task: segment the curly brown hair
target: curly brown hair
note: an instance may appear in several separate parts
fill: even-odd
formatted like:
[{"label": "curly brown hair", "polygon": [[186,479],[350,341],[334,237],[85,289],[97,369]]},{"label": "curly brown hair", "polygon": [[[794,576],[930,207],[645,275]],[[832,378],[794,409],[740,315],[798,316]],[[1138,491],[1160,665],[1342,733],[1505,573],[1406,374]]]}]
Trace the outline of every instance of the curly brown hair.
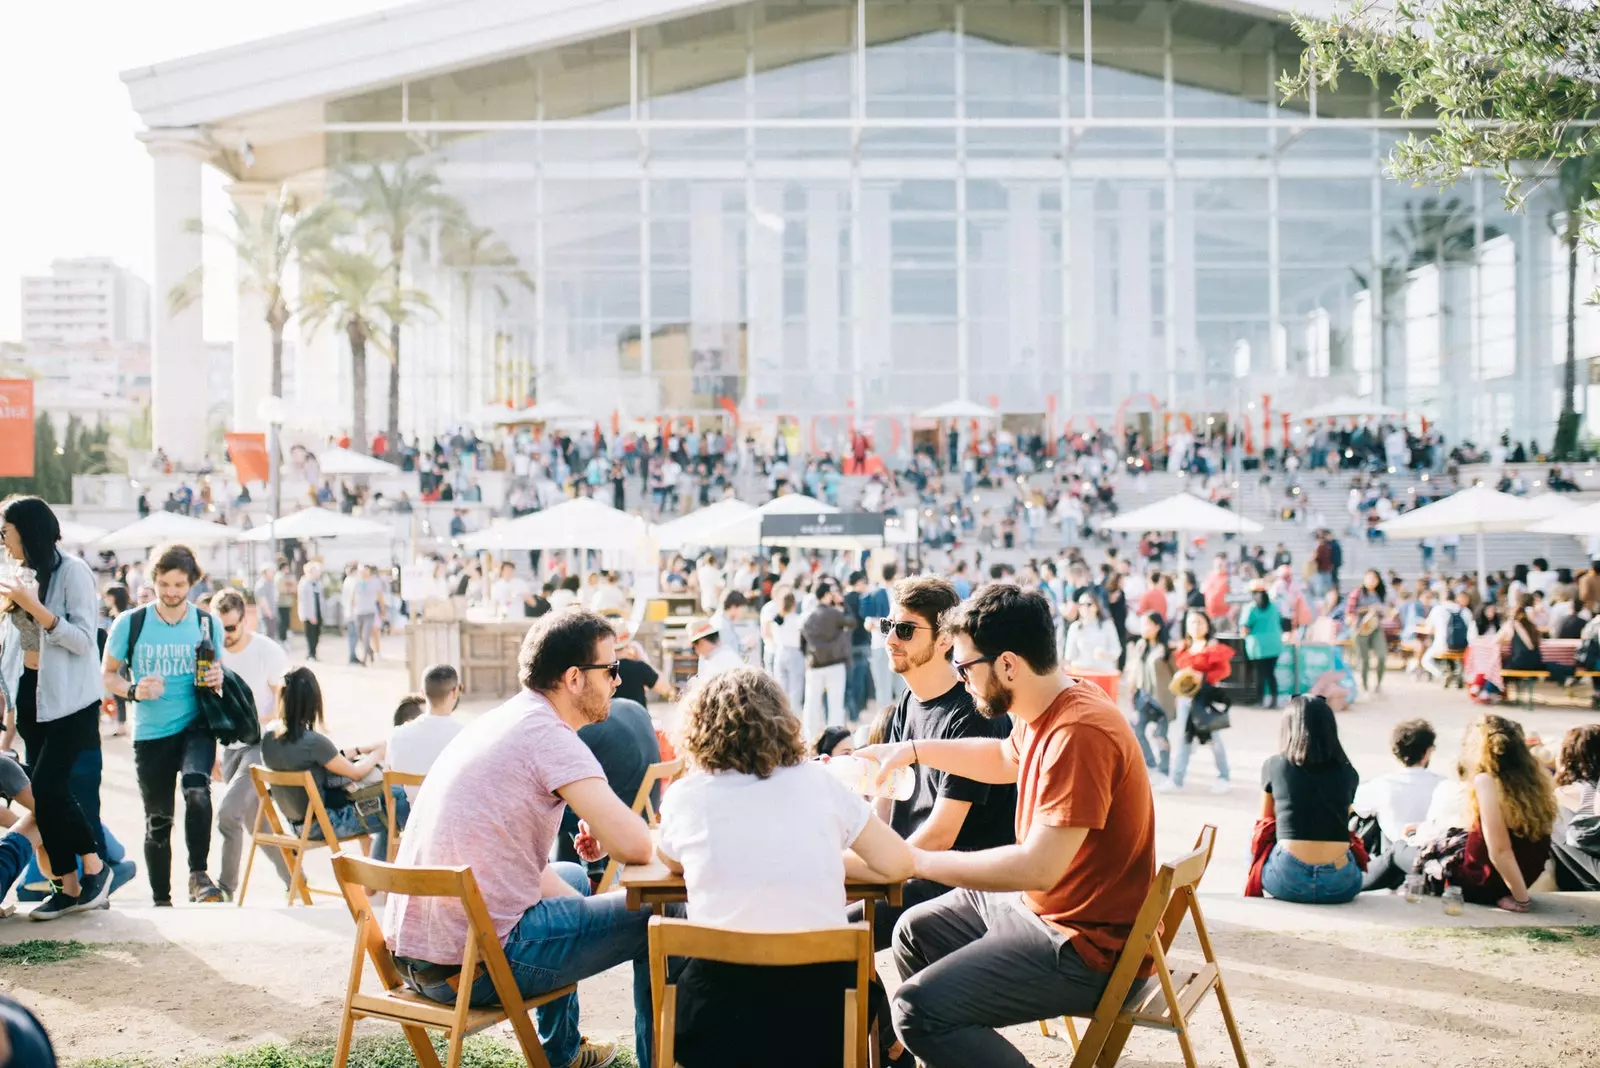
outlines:
[{"label": "curly brown hair", "polygon": [[[1461,761],[1469,781],[1478,773],[1487,773],[1496,781],[1500,794],[1504,821],[1510,834],[1534,841],[1548,836],[1558,814],[1553,782],[1530,751],[1520,723],[1486,712],[1477,718],[1465,731]],[[1467,792],[1469,817],[1475,825],[1479,819],[1478,798],[1475,789]]]},{"label": "curly brown hair", "polygon": [[800,724],[777,681],[760,669],[744,667],[718,674],[693,694],[687,705],[679,747],[702,771],[736,771],[765,779],[777,768],[797,765],[805,761],[808,755]]},{"label": "curly brown hair", "polygon": [[1594,783],[1600,780],[1600,724],[1590,724],[1569,729],[1562,742],[1556,785],[1563,786],[1578,783]]}]

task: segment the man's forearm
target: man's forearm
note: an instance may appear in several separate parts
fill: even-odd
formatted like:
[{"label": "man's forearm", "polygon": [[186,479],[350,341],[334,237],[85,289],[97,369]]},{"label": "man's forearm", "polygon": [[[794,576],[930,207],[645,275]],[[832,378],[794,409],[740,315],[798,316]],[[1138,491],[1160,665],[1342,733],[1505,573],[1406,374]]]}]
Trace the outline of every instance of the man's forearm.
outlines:
[{"label": "man's forearm", "polygon": [[984,738],[941,739],[915,741],[915,752],[917,761],[930,767],[971,780],[991,784],[1011,784],[1017,782],[1018,766],[1005,758],[1002,740]]},{"label": "man's forearm", "polygon": [[1049,887],[1037,885],[1041,880],[1035,862],[1022,847],[1013,845],[972,852],[929,852],[918,850],[914,855],[914,873],[917,877],[949,886],[984,891],[1044,890]]}]

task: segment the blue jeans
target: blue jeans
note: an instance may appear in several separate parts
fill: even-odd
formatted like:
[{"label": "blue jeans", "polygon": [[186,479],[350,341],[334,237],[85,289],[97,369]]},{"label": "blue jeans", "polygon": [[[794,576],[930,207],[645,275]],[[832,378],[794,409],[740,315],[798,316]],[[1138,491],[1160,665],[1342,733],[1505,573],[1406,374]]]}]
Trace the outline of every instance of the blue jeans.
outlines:
[{"label": "blue jeans", "polygon": [[[1168,773],[1171,755],[1171,747],[1168,735],[1168,719],[1163,715],[1158,717],[1140,706],[1136,691],[1134,731],[1147,768],[1157,769],[1163,775]],[[1153,726],[1157,745],[1153,748],[1145,731]]]},{"label": "blue jeans", "polygon": [[[386,854],[380,851],[379,842],[386,843],[387,832],[385,811],[381,800],[369,800],[326,809],[329,820],[336,836],[340,839],[362,835],[378,836],[373,855],[376,859],[386,859]],[[320,822],[312,821],[310,840],[321,841],[323,836]],[[294,832],[298,834],[304,825],[291,824]]]},{"label": "blue jeans", "polygon": [[0,838],[0,901],[3,901],[13,885],[26,869],[33,858],[34,851],[32,843],[23,834],[12,831]]},{"label": "blue jeans", "polygon": [[1275,844],[1263,869],[1262,880],[1263,890],[1276,899],[1305,904],[1337,904],[1352,901],[1362,889],[1363,874],[1353,855],[1348,853],[1343,867],[1327,864],[1311,865],[1293,856]]},{"label": "blue jeans", "polygon": [[871,652],[870,645],[853,645],[851,651],[851,658],[847,667],[844,704],[848,715],[852,720],[860,716],[868,701],[868,691],[872,689]]},{"label": "blue jeans", "polygon": [[[409,816],[409,800],[402,786],[393,786],[391,790],[395,799],[396,831],[404,830]],[[373,855],[376,859],[388,861],[388,832],[386,812],[380,812],[379,817],[382,827],[374,833],[373,846]]]},{"label": "blue jeans", "polygon": [[[1171,779],[1176,786],[1183,786],[1188,766],[1194,749],[1199,743],[1186,739],[1186,730],[1193,699],[1180,697],[1177,701],[1177,716],[1172,737],[1173,757]],[[1208,743],[1216,763],[1218,780],[1228,781],[1230,777],[1227,755],[1219,731],[1211,735]]]},{"label": "blue jeans", "polygon": [[[629,960],[633,966],[635,1050],[640,1065],[653,1065],[651,992],[647,946],[648,910],[628,911],[622,891],[590,896],[587,872],[581,865],[557,862],[550,866],[583,897],[545,898],[526,911],[503,941],[506,956],[522,996],[530,998],[599,974]],[[581,1044],[577,993],[539,1006],[535,1011],[539,1039],[552,1066],[562,1068],[577,1058]],[[472,1004],[479,1007],[497,1004],[492,982],[486,974],[477,978],[472,990]],[[447,983],[422,988],[421,992],[430,999],[452,1005],[456,996]]]}]

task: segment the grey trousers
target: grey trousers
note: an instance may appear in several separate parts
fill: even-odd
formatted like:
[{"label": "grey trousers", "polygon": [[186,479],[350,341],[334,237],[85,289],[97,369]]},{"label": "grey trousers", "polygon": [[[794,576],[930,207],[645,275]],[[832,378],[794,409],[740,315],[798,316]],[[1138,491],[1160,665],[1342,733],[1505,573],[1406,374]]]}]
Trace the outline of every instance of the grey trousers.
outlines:
[{"label": "grey trousers", "polygon": [[1017,893],[989,893],[959,889],[907,910],[894,929],[893,952],[902,982],[892,1000],[892,1018],[897,1036],[927,1068],[1026,1068],[1029,1061],[994,1029],[1075,1013],[1093,1013],[1111,976],[1088,969],[1064,935],[1028,912]]},{"label": "grey trousers", "polygon": [[[249,771],[251,764],[261,763],[261,748],[257,745],[234,749],[224,749],[221,758],[224,788],[221,800],[216,810],[216,821],[222,841],[221,862],[218,884],[231,898],[236,897],[239,890],[240,863],[243,850],[249,843],[260,802]],[[286,888],[289,883],[289,870],[279,849],[270,848],[262,850],[275,867]]]}]

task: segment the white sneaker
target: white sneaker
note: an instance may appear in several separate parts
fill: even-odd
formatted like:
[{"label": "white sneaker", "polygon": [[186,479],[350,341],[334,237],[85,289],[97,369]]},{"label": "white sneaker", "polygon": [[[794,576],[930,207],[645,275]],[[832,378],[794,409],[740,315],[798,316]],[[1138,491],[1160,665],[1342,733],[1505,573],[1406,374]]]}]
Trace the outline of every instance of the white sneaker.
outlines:
[{"label": "white sneaker", "polygon": [[1170,777],[1159,779],[1154,788],[1155,792],[1163,794],[1176,794],[1183,792],[1183,787],[1174,782]]},{"label": "white sneaker", "polygon": [[1231,781],[1220,779],[1213,782],[1210,788],[1210,793],[1216,795],[1222,795],[1231,792]]}]

